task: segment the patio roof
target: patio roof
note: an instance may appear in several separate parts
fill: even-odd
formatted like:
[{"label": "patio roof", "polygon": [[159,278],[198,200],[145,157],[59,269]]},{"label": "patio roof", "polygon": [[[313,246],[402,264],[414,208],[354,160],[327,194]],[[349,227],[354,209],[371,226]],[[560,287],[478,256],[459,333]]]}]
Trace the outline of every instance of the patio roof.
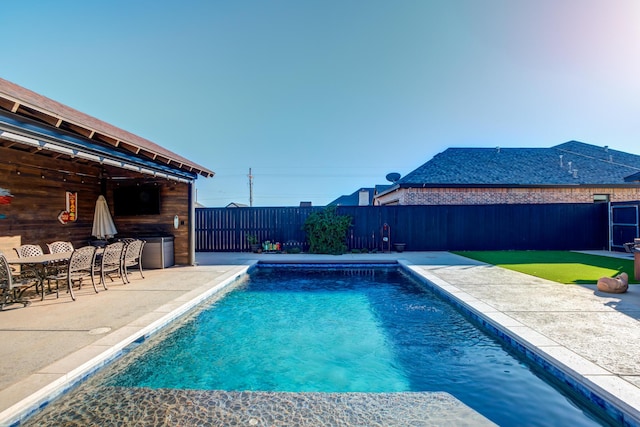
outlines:
[{"label": "patio roof", "polygon": [[[172,152],[148,140],[116,127],[17,85],[6,80],[0,78],[0,111],[5,111],[22,118],[45,124],[61,131],[60,135],[67,134],[78,135],[80,139],[91,142],[95,148],[107,149],[111,153],[116,152],[130,155],[130,159],[137,159],[143,163],[159,165],[169,169],[178,170],[193,176],[214,177],[214,172]],[[39,150],[47,147],[40,146],[33,149]],[[22,142],[14,139],[15,144]]]}]

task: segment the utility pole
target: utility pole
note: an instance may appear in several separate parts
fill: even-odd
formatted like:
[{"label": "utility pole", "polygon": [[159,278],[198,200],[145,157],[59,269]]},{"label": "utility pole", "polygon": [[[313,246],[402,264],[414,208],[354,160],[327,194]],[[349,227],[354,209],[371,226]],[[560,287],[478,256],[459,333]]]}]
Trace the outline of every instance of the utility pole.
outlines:
[{"label": "utility pole", "polygon": [[253,169],[249,168],[249,176],[248,174],[249,182],[249,193],[250,191],[249,200],[249,206],[252,207],[253,207],[253,179],[252,170]]}]

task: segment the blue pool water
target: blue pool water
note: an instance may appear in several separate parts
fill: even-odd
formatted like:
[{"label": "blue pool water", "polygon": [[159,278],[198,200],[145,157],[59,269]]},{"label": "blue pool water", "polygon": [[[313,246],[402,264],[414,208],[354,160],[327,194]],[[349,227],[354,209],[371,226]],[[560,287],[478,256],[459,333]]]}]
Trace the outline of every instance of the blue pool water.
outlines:
[{"label": "blue pool water", "polygon": [[445,391],[499,425],[558,425],[588,426],[605,424],[554,384],[552,380],[516,356],[496,339],[471,323],[453,307],[398,270],[374,268],[354,269],[306,269],[258,268],[243,285],[198,314],[145,351],[132,356],[137,359],[108,380],[108,386],[242,391],[347,392]]}]

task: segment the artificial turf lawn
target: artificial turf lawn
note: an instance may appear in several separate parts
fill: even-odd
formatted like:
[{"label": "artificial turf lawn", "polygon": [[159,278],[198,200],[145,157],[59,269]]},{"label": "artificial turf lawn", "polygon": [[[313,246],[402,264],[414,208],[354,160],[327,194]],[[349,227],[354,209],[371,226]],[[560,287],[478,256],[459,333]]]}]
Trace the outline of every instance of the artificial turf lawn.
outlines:
[{"label": "artificial turf lawn", "polygon": [[613,277],[625,271],[629,277],[629,283],[638,283],[634,278],[634,264],[633,260],[564,251],[458,251],[453,253],[490,264],[561,283],[570,284],[595,284],[600,277]]}]

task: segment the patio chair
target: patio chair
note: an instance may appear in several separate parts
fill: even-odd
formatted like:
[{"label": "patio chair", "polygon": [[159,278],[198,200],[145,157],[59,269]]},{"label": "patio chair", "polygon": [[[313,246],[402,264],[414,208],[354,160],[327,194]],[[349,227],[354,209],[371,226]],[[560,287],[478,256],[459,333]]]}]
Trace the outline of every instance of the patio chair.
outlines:
[{"label": "patio chair", "polygon": [[29,276],[22,276],[13,272],[4,254],[0,252],[0,311],[4,310],[5,306],[14,303],[19,303],[26,307],[31,302],[23,299],[24,291],[30,287],[34,286],[36,282]]},{"label": "patio chair", "polygon": [[[13,248],[19,258],[25,258],[35,256],[39,256],[44,254],[42,247],[40,245],[32,244],[24,244],[17,248]],[[21,276],[25,278],[30,277],[34,278],[38,276],[38,273],[35,269],[22,267],[20,270]],[[41,292],[44,296],[44,288],[39,289],[40,284],[36,282],[36,292]],[[48,287],[49,292],[51,292],[51,287],[49,282]]]},{"label": "patio chair", "polygon": [[40,245],[28,244],[24,244],[19,247],[14,249],[20,258],[26,257],[43,255],[44,253]]},{"label": "patio chair", "polygon": [[96,255],[96,247],[92,246],[85,246],[74,250],[65,268],[58,270],[57,274],[47,277],[47,278],[56,282],[56,294],[59,298],[59,283],[63,282],[67,284],[71,297],[75,302],[75,296],[73,292],[73,285],[77,282],[80,290],[84,279],[90,279],[96,293],[98,293],[94,278],[94,266]]},{"label": "patio chair", "polygon": [[[58,253],[73,252],[74,248],[72,243],[68,241],[57,241],[50,243],[46,243],[50,254]],[[67,262],[59,262],[57,263],[53,263],[47,267],[51,272],[50,274],[54,274],[57,272],[64,271]],[[49,290],[50,292],[50,285]]]},{"label": "patio chair", "polygon": [[144,279],[142,268],[142,252],[146,241],[138,239],[129,239],[126,245],[124,256],[123,268],[124,272],[124,276],[126,283],[130,283],[128,276],[128,267],[138,267],[141,277]]},{"label": "patio chair", "polygon": [[72,243],[67,241],[56,241],[51,243],[47,243],[48,248],[50,253],[56,253],[71,252],[75,249],[74,248]]},{"label": "patio chair", "polygon": [[96,268],[95,273],[100,275],[100,281],[106,291],[107,289],[105,277],[108,277],[113,283],[113,274],[121,278],[124,284],[126,284],[123,268],[123,259],[125,243],[121,241],[107,244],[96,263]]}]

